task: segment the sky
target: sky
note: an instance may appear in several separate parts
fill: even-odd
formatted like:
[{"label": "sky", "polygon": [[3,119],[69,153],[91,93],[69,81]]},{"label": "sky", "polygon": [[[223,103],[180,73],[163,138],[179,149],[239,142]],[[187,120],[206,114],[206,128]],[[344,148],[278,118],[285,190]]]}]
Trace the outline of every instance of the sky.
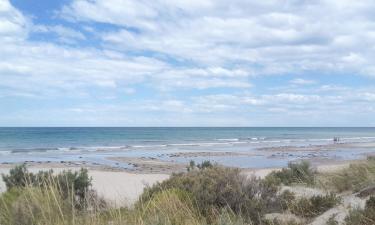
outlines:
[{"label": "sky", "polygon": [[375,126],[375,5],[375,0],[231,0],[58,0],[0,0],[0,126]]}]

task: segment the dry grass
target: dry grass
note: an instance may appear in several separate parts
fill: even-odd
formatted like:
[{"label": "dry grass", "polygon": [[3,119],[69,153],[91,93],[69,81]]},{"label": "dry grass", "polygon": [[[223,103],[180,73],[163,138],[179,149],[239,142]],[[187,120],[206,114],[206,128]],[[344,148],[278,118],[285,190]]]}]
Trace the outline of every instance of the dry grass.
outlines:
[{"label": "dry grass", "polygon": [[375,184],[375,159],[372,157],[370,157],[366,160],[361,162],[353,163],[347,168],[334,172],[326,173],[322,173],[317,176],[317,184],[322,188],[337,192],[351,191],[356,192],[371,185]]},{"label": "dry grass", "polygon": [[0,197],[0,225],[7,225],[107,225],[204,225],[208,224],[219,225],[243,225],[252,223],[246,223],[238,216],[229,209],[213,210],[212,215],[216,216],[208,223],[207,218],[203,217],[188,195],[180,190],[173,189],[160,192],[155,195],[148,201],[137,205],[137,207],[132,209],[125,208],[121,209],[104,208],[91,205],[84,209],[77,210],[73,200],[64,199],[59,191],[55,187],[47,188],[26,187],[22,189],[13,189]]}]

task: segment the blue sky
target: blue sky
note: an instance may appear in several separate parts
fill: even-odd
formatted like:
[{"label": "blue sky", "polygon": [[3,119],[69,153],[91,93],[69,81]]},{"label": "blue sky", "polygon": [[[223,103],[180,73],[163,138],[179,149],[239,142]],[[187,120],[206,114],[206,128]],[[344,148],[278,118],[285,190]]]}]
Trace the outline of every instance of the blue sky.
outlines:
[{"label": "blue sky", "polygon": [[333,0],[306,1],[302,0],[227,1],[221,0],[157,0],[153,1],[137,0],[0,0],[0,126],[375,126],[375,30],[375,1]]}]

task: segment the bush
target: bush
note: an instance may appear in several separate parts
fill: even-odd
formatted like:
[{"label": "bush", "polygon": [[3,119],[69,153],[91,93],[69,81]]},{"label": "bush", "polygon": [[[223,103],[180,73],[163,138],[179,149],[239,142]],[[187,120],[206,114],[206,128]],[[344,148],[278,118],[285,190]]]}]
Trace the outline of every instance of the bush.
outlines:
[{"label": "bush", "polygon": [[69,191],[73,192],[79,202],[80,206],[86,200],[87,200],[88,195],[90,192],[90,188],[92,184],[92,179],[88,176],[88,172],[87,169],[81,169],[78,173],[78,171],[73,172],[71,171],[64,171],[53,178],[57,181],[62,194],[65,199],[69,196]]},{"label": "bush", "polygon": [[163,191],[171,189],[176,189],[184,191],[190,195],[202,215],[211,219],[215,211],[228,208],[236,214],[241,216],[247,221],[251,221],[258,224],[262,215],[276,205],[277,197],[276,198],[277,187],[268,185],[268,183],[256,178],[249,179],[241,174],[238,169],[225,168],[216,165],[211,167],[205,167],[205,169],[196,170],[181,174],[175,174],[169,179],[146,189],[140,198],[140,202],[148,202],[155,195]]},{"label": "bush", "polygon": [[289,205],[289,209],[293,214],[307,218],[310,218],[315,217],[319,215],[338,204],[340,202],[340,198],[336,197],[336,195],[334,194],[328,194],[330,195],[322,196],[318,195],[310,198],[302,198],[294,201],[290,204]]},{"label": "bush", "polygon": [[207,160],[202,162],[203,163],[198,164],[194,163],[196,162],[192,160],[189,163],[188,167],[187,165],[187,171],[189,172],[196,169],[200,169],[200,170],[208,168],[211,168],[215,165],[211,163],[211,162]]},{"label": "bush", "polygon": [[73,172],[69,170],[70,171],[64,171],[56,175],[54,175],[52,170],[46,171],[41,171],[36,174],[29,172],[25,164],[22,164],[10,170],[9,175],[2,175],[3,180],[6,185],[8,191],[15,188],[36,187],[41,187],[56,186],[60,193],[62,194],[63,198],[68,198],[72,191],[75,197],[77,207],[82,207],[84,202],[88,199],[89,195],[91,197],[96,194],[90,189],[92,180],[88,175],[87,169],[81,169],[78,173],[78,171]]},{"label": "bush", "polygon": [[203,161],[201,164],[197,164],[197,168],[201,169],[212,168],[214,166],[211,162],[206,160],[207,161]]},{"label": "bush", "polygon": [[280,171],[274,171],[267,175],[265,179],[276,184],[280,184],[289,185],[295,183],[304,183],[310,185],[314,184],[316,172],[315,171],[311,169],[309,162],[305,161],[303,161],[299,163],[290,163],[288,164],[288,168],[284,168]]},{"label": "bush", "polygon": [[360,209],[353,210],[349,213],[348,217],[344,218],[347,225],[371,225],[375,224],[375,196],[371,196],[366,202],[366,205],[364,210],[358,210]]},{"label": "bush", "polygon": [[16,166],[9,171],[9,175],[2,175],[2,178],[8,190],[13,188],[16,187],[25,187],[29,185],[39,185],[47,180],[51,175],[53,173],[52,170],[48,171],[40,171],[39,173],[35,174],[28,172],[27,168],[25,164],[24,164]]},{"label": "bush", "polygon": [[279,197],[280,204],[282,209],[285,210],[289,208],[292,203],[296,198],[294,193],[288,190],[286,190],[280,194]]}]

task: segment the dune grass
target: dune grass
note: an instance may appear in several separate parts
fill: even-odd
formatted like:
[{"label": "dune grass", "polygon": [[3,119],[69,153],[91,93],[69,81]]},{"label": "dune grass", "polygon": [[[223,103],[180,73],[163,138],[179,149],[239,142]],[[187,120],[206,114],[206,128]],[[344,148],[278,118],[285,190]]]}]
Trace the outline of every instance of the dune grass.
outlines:
[{"label": "dune grass", "polygon": [[338,171],[326,173],[322,173],[317,176],[317,180],[318,180],[317,184],[322,188],[330,190],[337,192],[341,192],[348,191],[356,192],[371,185],[375,185],[375,157],[368,157],[367,160],[362,161],[353,163],[349,165],[349,167]]}]

